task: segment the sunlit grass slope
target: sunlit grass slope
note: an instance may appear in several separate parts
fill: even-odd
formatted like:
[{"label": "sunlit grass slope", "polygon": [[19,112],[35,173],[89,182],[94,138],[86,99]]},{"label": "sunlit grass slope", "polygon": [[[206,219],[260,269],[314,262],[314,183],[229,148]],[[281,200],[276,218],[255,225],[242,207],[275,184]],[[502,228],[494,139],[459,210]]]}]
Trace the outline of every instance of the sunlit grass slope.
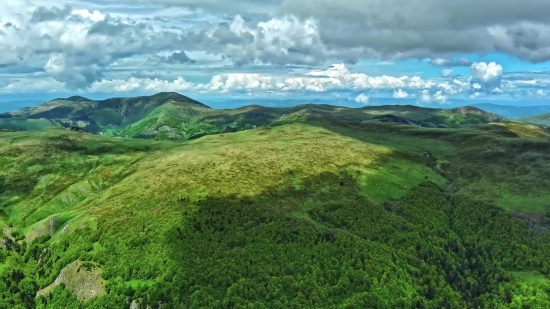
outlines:
[{"label": "sunlit grass slope", "polygon": [[[5,184],[1,201],[9,223],[20,228],[32,227],[46,219],[51,228],[58,229],[67,221],[80,219],[83,213],[110,216],[132,203],[145,201],[153,204],[184,197],[199,200],[209,195],[233,195],[248,197],[260,195],[268,188],[290,184],[300,191],[302,180],[325,173],[349,172],[361,186],[363,195],[381,203],[389,196],[397,198],[414,186],[428,178],[443,184],[443,179],[420,161],[409,161],[384,144],[366,143],[355,138],[335,133],[321,127],[301,124],[293,124],[283,126],[261,128],[242,132],[209,136],[183,144],[114,139],[57,130],[32,133],[5,133],[0,136],[1,178]],[[416,154],[421,160],[421,153]]]}]

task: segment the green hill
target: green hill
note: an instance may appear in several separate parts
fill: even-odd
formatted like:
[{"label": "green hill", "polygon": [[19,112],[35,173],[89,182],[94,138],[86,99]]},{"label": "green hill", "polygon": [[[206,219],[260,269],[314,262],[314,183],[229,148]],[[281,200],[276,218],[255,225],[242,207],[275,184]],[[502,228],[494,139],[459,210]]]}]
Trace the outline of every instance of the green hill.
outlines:
[{"label": "green hill", "polygon": [[514,118],[518,121],[529,123],[545,127],[550,127],[550,113],[545,113],[547,114],[542,114],[530,116]]},{"label": "green hill", "polygon": [[115,137],[166,140],[187,140],[210,134],[239,131],[282,121],[306,121],[319,118],[351,122],[394,122],[427,127],[459,127],[475,124],[506,121],[503,117],[483,111],[474,107],[464,107],[450,110],[421,108],[414,106],[402,106],[366,107],[361,109],[337,107],[328,105],[307,104],[288,108],[270,108],[257,105],[228,110],[217,110],[177,93],[160,93],[149,97],[117,98],[100,101],[94,101],[78,96],[50,101],[42,105],[8,113],[0,114],[0,129],[23,130],[35,130],[67,126],[80,127],[92,133]]},{"label": "green hill", "polygon": [[[536,126],[509,122],[470,107],[447,111],[408,106],[355,109],[307,105],[282,110],[253,106],[235,110],[217,111],[196,104],[166,103],[142,104],[131,113],[137,120],[124,129],[130,132],[147,118],[180,117],[197,112],[203,122],[218,128],[231,122],[238,125],[219,134],[176,140],[123,139],[58,129],[0,133],[0,308],[134,308],[146,306],[168,308],[548,308],[550,304],[550,241],[548,229],[550,222],[550,131]],[[44,109],[24,112],[26,117],[44,113]],[[75,104],[94,104],[84,98]]]}]

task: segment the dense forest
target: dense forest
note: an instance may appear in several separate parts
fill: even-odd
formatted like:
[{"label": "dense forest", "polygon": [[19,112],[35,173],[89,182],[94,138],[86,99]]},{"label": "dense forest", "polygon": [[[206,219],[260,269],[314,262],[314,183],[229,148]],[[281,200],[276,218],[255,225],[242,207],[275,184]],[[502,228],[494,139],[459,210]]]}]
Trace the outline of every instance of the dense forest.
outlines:
[{"label": "dense forest", "polygon": [[[144,305],[166,308],[550,308],[550,283],[542,276],[549,274],[550,238],[522,218],[513,218],[499,207],[450,192],[428,181],[419,186],[399,200],[390,199],[383,205],[377,205],[357,194],[356,188],[340,176],[325,174],[309,184],[311,188],[298,195],[293,191],[272,191],[260,197],[243,199],[209,197],[202,201],[190,202],[183,197],[163,207],[182,211],[169,222],[136,216],[131,222],[121,220],[116,224],[78,231],[49,246],[48,236],[37,239],[30,244],[6,242],[7,250],[0,251],[0,262],[4,264],[0,282],[0,308],[129,308],[132,300]],[[77,259],[84,261],[83,267],[92,268],[102,264],[107,282],[105,295],[83,303],[59,284],[52,292],[35,299],[36,292],[50,284],[64,266]],[[313,197],[322,203],[313,206],[299,219],[284,212],[287,203],[311,203]],[[316,190],[321,185],[340,183],[334,189],[320,193]],[[520,276],[529,276],[530,280],[518,280]],[[140,252],[139,247],[148,248],[149,252]],[[126,225],[123,236],[119,225]]]}]

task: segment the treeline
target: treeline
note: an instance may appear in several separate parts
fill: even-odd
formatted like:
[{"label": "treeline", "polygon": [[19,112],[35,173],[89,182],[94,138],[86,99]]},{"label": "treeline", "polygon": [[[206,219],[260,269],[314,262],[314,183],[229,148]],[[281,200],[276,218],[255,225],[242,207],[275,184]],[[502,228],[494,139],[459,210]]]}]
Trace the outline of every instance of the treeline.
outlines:
[{"label": "treeline", "polygon": [[[0,308],[129,308],[131,300],[156,308],[162,303],[165,308],[550,308],[550,283],[541,275],[548,275],[549,233],[535,230],[522,219],[514,219],[499,207],[458,195],[450,198],[433,183],[422,184],[399,200],[390,200],[384,205],[376,205],[360,195],[352,185],[338,186],[339,180],[336,176],[326,178],[302,191],[275,191],[251,199],[211,197],[193,203],[184,197],[163,205],[128,205],[128,210],[115,220],[98,222],[98,230],[77,230],[50,246],[45,237],[14,251],[1,250]],[[59,286],[51,293],[34,299],[36,292],[52,283],[62,268],[77,259],[97,263],[102,266],[107,283],[106,294],[88,302],[79,302],[74,294]],[[539,280],[520,280],[511,275],[513,271],[531,272]]]}]

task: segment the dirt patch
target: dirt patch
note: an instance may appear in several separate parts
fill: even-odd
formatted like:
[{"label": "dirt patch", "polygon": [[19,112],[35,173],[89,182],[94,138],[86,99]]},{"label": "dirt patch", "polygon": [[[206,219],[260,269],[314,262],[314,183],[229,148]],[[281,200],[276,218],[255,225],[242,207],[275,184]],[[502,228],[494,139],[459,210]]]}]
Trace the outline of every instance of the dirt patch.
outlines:
[{"label": "dirt patch", "polygon": [[547,231],[550,226],[550,216],[546,215],[524,213],[516,211],[513,211],[510,215],[512,219],[523,220],[527,223],[530,228],[537,234],[543,233]]}]

